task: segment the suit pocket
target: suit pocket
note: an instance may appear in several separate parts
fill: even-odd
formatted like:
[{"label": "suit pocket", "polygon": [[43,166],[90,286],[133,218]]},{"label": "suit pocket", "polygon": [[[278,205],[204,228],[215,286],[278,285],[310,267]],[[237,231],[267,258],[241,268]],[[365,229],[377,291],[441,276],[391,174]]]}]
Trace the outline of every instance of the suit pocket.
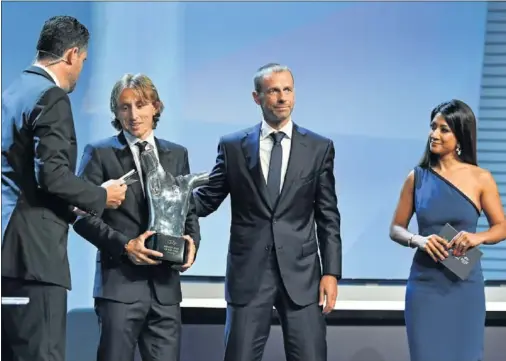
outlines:
[{"label": "suit pocket", "polygon": [[68,223],[65,221],[61,219],[48,210],[46,209],[44,209],[41,216],[43,218],[42,219],[50,221],[61,226],[61,227],[68,228]]},{"label": "suit pocket", "polygon": [[308,256],[313,254],[317,252],[318,248],[318,246],[316,240],[312,240],[308,242],[303,244],[302,247],[302,256]]},{"label": "suit pocket", "polygon": [[58,218],[55,214],[48,210],[44,209],[41,214],[42,224],[42,231],[45,238],[50,241],[48,246],[51,252],[55,252],[62,260],[66,258],[67,252],[68,232],[69,228],[68,223]]},{"label": "suit pocket", "polygon": [[235,255],[241,255],[250,251],[252,249],[244,243],[243,242],[231,241],[229,245],[229,253]]},{"label": "suit pocket", "polygon": [[301,177],[299,183],[300,181],[300,185],[302,186],[309,183],[313,182],[315,180],[317,173],[318,172],[312,172],[309,174],[307,174]]}]

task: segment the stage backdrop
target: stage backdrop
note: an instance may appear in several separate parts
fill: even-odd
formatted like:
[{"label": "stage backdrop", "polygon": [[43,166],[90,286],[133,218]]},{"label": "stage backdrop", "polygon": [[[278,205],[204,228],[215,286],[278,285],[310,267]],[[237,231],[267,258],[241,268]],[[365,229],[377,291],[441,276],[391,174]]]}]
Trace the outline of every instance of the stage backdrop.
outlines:
[{"label": "stage backdrop", "polygon": [[[462,99],[478,112],[485,45],[487,2],[407,3],[329,3],[230,3],[210,3],[30,2],[2,2],[2,90],[33,60],[38,34],[44,21],[52,15],[74,15],[90,28],[91,36],[89,56],[76,91],[71,95],[80,151],[89,142],[114,134],[108,105],[112,85],[126,72],[143,72],[151,77],[159,89],[166,108],[156,135],[183,144],[189,151],[192,171],[210,170],[214,164],[219,137],[260,122],[261,115],[251,96],[253,74],[258,67],[269,62],[279,62],[292,67],[295,78],[297,102],[293,116],[294,122],[333,139],[336,150],[335,173],[342,223],[344,277],[367,279],[406,279],[413,252],[395,244],[388,237],[389,226],[402,183],[422,154],[429,130],[429,113],[437,103],[454,98]],[[187,274],[223,276],[225,272],[230,217],[228,198],[216,213],[201,221],[202,241],[198,261]],[[69,244],[74,290],[70,295],[70,308],[90,306],[95,264],[95,249],[72,232]],[[505,272],[485,272],[488,279],[505,279]]]}]

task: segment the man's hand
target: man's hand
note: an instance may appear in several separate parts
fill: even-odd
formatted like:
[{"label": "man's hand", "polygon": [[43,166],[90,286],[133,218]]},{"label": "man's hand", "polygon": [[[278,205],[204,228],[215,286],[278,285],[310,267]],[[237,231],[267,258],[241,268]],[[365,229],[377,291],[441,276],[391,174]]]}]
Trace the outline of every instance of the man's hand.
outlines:
[{"label": "man's hand", "polygon": [[125,198],[125,194],[127,190],[127,186],[125,185],[123,180],[117,179],[111,179],[100,185],[107,190],[107,195],[106,208],[115,209],[119,207]]},{"label": "man's hand", "polygon": [[173,269],[176,270],[180,272],[184,272],[191,267],[194,262],[196,252],[196,248],[195,244],[193,240],[190,236],[186,235],[185,235],[181,237],[184,238],[188,244],[187,249],[187,263],[181,266],[172,266]]},{"label": "man's hand", "polygon": [[337,279],[333,276],[329,275],[326,275],[321,278],[319,289],[319,305],[324,306],[323,313],[326,314],[330,313],[335,307],[338,291],[337,283]]},{"label": "man's hand", "polygon": [[161,257],[164,255],[162,253],[149,249],[145,247],[145,240],[156,232],[151,231],[147,231],[136,238],[129,241],[125,248],[129,258],[134,264],[139,265],[157,265],[161,263],[161,261],[151,259],[150,257]]}]

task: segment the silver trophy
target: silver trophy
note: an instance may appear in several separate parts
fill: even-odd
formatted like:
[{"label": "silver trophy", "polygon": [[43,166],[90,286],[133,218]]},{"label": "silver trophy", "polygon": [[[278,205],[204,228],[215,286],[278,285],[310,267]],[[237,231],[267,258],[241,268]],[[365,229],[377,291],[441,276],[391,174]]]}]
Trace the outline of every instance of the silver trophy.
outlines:
[{"label": "silver trophy", "polygon": [[144,187],[149,209],[149,223],[148,230],[157,232],[147,240],[146,247],[157,251],[164,255],[159,259],[177,265],[184,265],[187,260],[187,241],[183,238],[186,218],[189,207],[193,189],[209,182],[209,173],[204,172],[175,177],[163,169],[156,156],[154,149],[150,148],[142,152],[141,161],[143,172],[146,172]]}]

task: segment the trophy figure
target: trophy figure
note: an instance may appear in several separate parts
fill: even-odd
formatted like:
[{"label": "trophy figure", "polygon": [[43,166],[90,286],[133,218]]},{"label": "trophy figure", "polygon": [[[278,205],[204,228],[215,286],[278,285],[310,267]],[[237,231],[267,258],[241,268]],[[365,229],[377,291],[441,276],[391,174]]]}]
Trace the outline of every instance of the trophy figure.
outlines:
[{"label": "trophy figure", "polygon": [[209,173],[198,173],[175,177],[163,169],[156,156],[153,148],[143,150],[140,157],[145,182],[144,187],[149,209],[149,225],[147,230],[156,232],[146,242],[146,247],[162,253],[160,260],[175,265],[184,265],[187,260],[187,241],[183,238],[186,218],[189,207],[193,189],[207,183],[209,179]]}]

